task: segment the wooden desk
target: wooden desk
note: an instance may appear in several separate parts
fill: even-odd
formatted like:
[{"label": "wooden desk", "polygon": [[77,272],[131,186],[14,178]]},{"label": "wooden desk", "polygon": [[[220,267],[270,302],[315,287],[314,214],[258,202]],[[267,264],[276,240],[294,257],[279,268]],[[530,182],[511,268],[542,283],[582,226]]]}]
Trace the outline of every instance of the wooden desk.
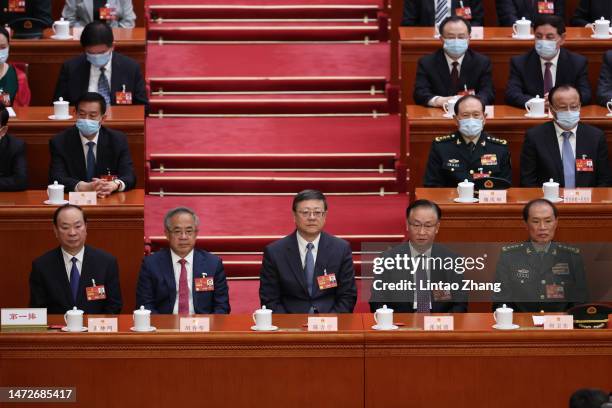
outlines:
[{"label": "wooden desk", "polygon": [[[442,109],[411,105],[406,108],[410,131],[409,148],[410,157],[409,162],[411,186],[422,186],[426,166],[431,144],[435,137],[446,135],[456,130],[457,126],[454,119],[444,118]],[[504,105],[495,105],[494,110],[494,117],[486,119],[485,131],[495,137],[507,140],[511,154],[513,171],[513,186],[520,186],[520,154],[525,134],[528,129],[543,123],[551,119],[531,119],[524,116],[525,110]],[[581,108],[581,120],[585,123],[595,126],[603,130],[606,134],[608,142],[610,159],[612,160],[612,117],[607,117],[608,109],[594,105],[589,105]]]},{"label": "wooden desk", "polygon": [[[484,40],[471,40],[470,48],[491,58],[493,71],[493,77],[496,95],[496,104],[504,104],[505,90],[509,74],[510,57],[528,52],[534,45],[534,40],[515,40],[511,38],[512,29],[508,27],[485,27],[484,32]],[[433,38],[433,27],[400,27],[401,68],[403,100],[409,105],[415,103],[412,97],[418,60],[424,55],[432,53],[441,46],[441,40]],[[589,80],[594,92],[597,85],[603,54],[612,47],[612,40],[595,40],[590,38],[592,30],[582,27],[568,27],[566,40],[564,47],[585,56],[588,60]]]},{"label": "wooden desk", "polygon": [[[53,34],[50,28],[44,31],[44,38],[37,40],[11,40],[10,62],[24,62],[29,64],[28,75],[30,88],[32,92],[31,106],[44,106],[51,105],[56,84],[62,64],[66,60],[84,52],[78,40],[54,40],[49,37]],[[115,49],[119,52],[132,58],[139,62],[144,76],[146,34],[144,26],[131,29],[113,29],[115,44]]]},{"label": "wooden desk", "polygon": [[[50,157],[48,144],[50,139],[68,127],[74,125],[76,119],[57,121],[48,119],[49,115],[53,114],[53,107],[24,107],[15,109],[17,116],[9,119],[9,132],[25,141],[27,145],[28,172],[29,188],[34,189],[47,188]],[[114,106],[107,110],[107,116],[104,125],[110,128],[123,131],[127,136],[137,178],[138,187],[144,187],[144,107],[140,105],[126,106]],[[75,116],[71,107],[72,115]]]},{"label": "wooden desk", "polygon": [[[29,276],[32,260],[55,247],[57,243],[52,230],[52,216],[57,207],[44,205],[43,201],[47,199],[46,191],[31,191],[15,193],[0,193],[0,258],[2,262],[0,277],[0,307],[27,307],[29,300]],[[106,251],[117,257],[120,271],[120,281],[124,304],[124,310],[132,310],[135,304],[135,291],[137,275],[143,255],[144,201],[144,191],[140,189],[121,193],[117,193],[106,199],[100,200],[97,206],[83,208],[88,217],[88,244]]]},{"label": "wooden desk", "polygon": [[[417,315],[397,315],[394,320],[405,323],[404,330],[396,332],[382,332],[368,331],[365,335],[365,391],[366,407],[445,407],[472,408],[487,407],[512,408],[519,407],[530,408],[567,406],[570,394],[582,387],[612,389],[612,330],[590,331],[546,331],[532,326],[529,315],[515,315],[515,322],[524,327],[514,331],[495,331],[490,327],[494,323],[491,313],[455,315],[455,332],[426,332],[412,329],[422,327],[424,317]],[[363,315],[366,329],[374,323],[371,315]]]},{"label": "wooden desk", "polygon": [[[128,328],[133,325],[131,315],[119,316],[121,333],[108,335],[64,333],[32,334],[0,334],[0,386],[33,384],[77,387],[79,407],[167,406],[186,407],[199,400],[207,406],[240,407],[364,407],[364,376],[362,315],[338,315],[340,331],[333,333],[307,333],[301,325],[307,322],[306,315],[277,315],[273,322],[282,329],[278,332],[252,332],[249,328],[254,324],[250,315],[211,316],[211,333],[178,333],[179,322],[177,316],[153,316],[151,324],[160,329],[157,333],[131,333]],[[50,320],[56,323],[63,323],[62,316],[53,316]]]},{"label": "wooden desk", "polygon": [[[460,204],[453,201],[457,194],[455,188],[416,188],[416,198],[432,200],[441,206],[443,216],[437,239],[442,242],[464,242],[468,241],[489,242],[519,242],[527,239],[527,232],[522,217],[522,209],[529,200],[542,197],[542,190],[537,188],[512,188],[508,190],[508,202],[504,204]],[[559,223],[555,239],[564,242],[609,242],[612,225],[612,188],[594,188],[592,192],[592,204],[557,204],[560,215]]]}]

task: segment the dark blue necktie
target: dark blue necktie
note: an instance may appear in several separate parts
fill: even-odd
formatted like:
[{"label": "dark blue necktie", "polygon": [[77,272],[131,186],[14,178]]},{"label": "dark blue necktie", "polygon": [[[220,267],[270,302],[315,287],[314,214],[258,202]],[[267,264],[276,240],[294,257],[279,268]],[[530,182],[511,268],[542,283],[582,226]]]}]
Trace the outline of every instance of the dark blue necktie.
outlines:
[{"label": "dark blue necktie", "polygon": [[78,258],[74,257],[71,259],[72,265],[70,275],[70,284],[74,302],[75,306],[76,305],[78,293],[79,284],[80,276],[77,266],[77,259]]},{"label": "dark blue necktie", "polygon": [[94,178],[95,174],[95,159],[94,150],[95,142],[91,141],[87,143],[88,148],[86,162],[87,160],[86,167],[87,165],[86,174],[86,181],[89,182]]},{"label": "dark blue necktie", "polygon": [[103,96],[106,102],[107,106],[110,106],[111,102],[110,93],[110,87],[109,82],[105,74],[105,68],[101,66],[100,70],[100,74],[98,82],[98,93]]},{"label": "dark blue necktie", "polygon": [[308,292],[311,297],[313,292],[314,270],[315,264],[313,255],[312,250],[314,247],[313,243],[307,243],[307,250],[305,260],[305,275],[307,286]]}]

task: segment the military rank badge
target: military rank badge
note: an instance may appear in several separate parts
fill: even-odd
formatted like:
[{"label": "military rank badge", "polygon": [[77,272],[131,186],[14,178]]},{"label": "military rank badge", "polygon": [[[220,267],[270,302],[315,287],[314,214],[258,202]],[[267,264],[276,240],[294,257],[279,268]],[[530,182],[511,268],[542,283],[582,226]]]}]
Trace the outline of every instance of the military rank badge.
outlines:
[{"label": "military rank badge", "polygon": [[481,165],[486,166],[493,166],[497,165],[497,158],[496,154],[486,154],[481,156]]}]

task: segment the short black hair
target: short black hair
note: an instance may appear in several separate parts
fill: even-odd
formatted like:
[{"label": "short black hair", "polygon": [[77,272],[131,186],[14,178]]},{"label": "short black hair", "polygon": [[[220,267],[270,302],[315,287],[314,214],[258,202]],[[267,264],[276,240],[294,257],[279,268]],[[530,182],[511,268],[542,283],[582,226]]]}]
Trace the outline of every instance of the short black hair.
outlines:
[{"label": "short black hair", "polygon": [[560,17],[556,15],[540,14],[536,19],[534,23],[534,31],[539,27],[545,25],[550,25],[555,28],[556,28],[558,35],[563,35],[566,31],[564,20]]},{"label": "short black hair", "polygon": [[609,401],[607,393],[602,390],[598,389],[593,389],[583,388],[585,389],[580,389],[573,393],[570,398],[569,405],[570,408],[600,408],[605,403]]},{"label": "short black hair", "polygon": [[7,125],[9,118],[9,113],[4,104],[0,102],[0,127],[3,127]]},{"label": "short black hair", "polygon": [[534,199],[528,202],[523,209],[523,219],[526,223],[527,222],[529,218],[529,213],[532,206],[540,204],[548,205],[552,208],[553,212],[555,218],[558,218],[558,210],[556,206],[550,201],[544,198],[537,198],[539,199]]},{"label": "short black hair", "polygon": [[454,112],[456,116],[458,116],[459,108],[461,104],[467,100],[473,99],[478,101],[481,105],[483,114],[485,111],[485,104],[481,98],[475,95],[471,95],[467,94],[469,95],[465,95],[458,99],[454,106]]},{"label": "short black hair", "polygon": [[0,35],[4,35],[7,40],[7,43],[11,44],[10,43],[10,36],[7,29],[3,26],[0,25]]},{"label": "short black hair", "polygon": [[112,29],[105,23],[100,21],[93,21],[85,26],[82,32],[80,39],[81,46],[84,48],[90,46],[98,45],[103,44],[109,47],[112,47],[114,40]]},{"label": "short black hair", "polygon": [[466,25],[468,30],[468,34],[471,34],[471,25],[469,21],[460,16],[453,15],[453,16],[446,17],[439,25],[439,32],[441,36],[443,35],[443,31],[446,24],[456,22],[462,22]]},{"label": "short black hair", "polygon": [[295,212],[299,203],[303,201],[310,200],[319,200],[323,201],[324,205],[324,209],[326,212],[328,208],[327,203],[325,195],[320,191],[312,189],[306,189],[296,194],[293,200],[292,209]]},{"label": "short black hair", "polygon": [[426,208],[431,209],[435,212],[437,216],[437,220],[440,221],[442,217],[442,212],[440,207],[435,202],[428,200],[424,199],[416,200],[409,205],[406,210],[406,219],[408,219],[413,209],[420,208]]},{"label": "short black hair", "polygon": [[581,94],[579,90],[579,89],[570,84],[559,84],[551,89],[549,92],[548,96],[548,100],[550,105],[553,106],[553,98],[555,94],[559,91],[565,91],[573,89],[574,90],[578,93],[579,99],[581,102],[582,98]]},{"label": "short black hair", "polygon": [[77,112],[80,104],[84,102],[95,102],[99,103],[102,116],[106,113],[107,106],[104,97],[98,93],[94,92],[87,92],[77,99],[75,106]]},{"label": "short black hair", "polygon": [[66,204],[61,206],[56,209],[53,215],[53,225],[57,227],[57,220],[59,216],[60,213],[65,210],[72,208],[79,210],[82,214],[84,222],[87,223],[87,217],[83,210],[80,206],[72,204]]}]

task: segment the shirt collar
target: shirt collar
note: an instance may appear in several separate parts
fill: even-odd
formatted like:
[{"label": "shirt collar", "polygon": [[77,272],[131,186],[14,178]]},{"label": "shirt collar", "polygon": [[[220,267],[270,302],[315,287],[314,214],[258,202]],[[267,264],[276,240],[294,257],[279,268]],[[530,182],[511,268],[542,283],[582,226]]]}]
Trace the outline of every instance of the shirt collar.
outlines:
[{"label": "shirt collar", "polygon": [[[554,127],[555,129],[556,135],[558,138],[563,136],[561,136],[563,132],[566,132],[566,130],[562,129],[557,123],[557,122],[553,120]],[[578,125],[575,126],[575,127],[567,131],[571,132],[575,137],[576,133]]]},{"label": "shirt collar", "polygon": [[84,147],[88,147],[87,143],[91,141],[95,143],[97,146],[98,141],[99,131],[95,134],[94,138],[90,140],[87,138],[79,131],[79,135],[81,140],[81,142]]},{"label": "shirt collar", "polygon": [[[296,235],[298,244],[299,247],[305,251],[308,249],[306,247],[309,241],[307,241],[300,235],[299,231],[296,231]],[[314,250],[318,250],[318,245],[320,238],[321,234],[319,233],[318,235],[312,242],[314,246]]]},{"label": "shirt collar", "polygon": [[62,247],[61,250],[63,255],[64,261],[67,264],[71,264],[71,261],[73,257],[77,259],[81,264],[82,265],[84,254],[84,247],[85,249],[84,245],[79,252],[75,255],[72,255],[66,251]]},{"label": "shirt collar", "polygon": [[452,68],[452,64],[455,60],[456,61],[459,63],[458,68],[459,69],[461,68],[462,62],[465,56],[465,54],[464,54],[456,60],[452,58],[445,52],[443,52],[447,62],[447,64],[451,70]]},{"label": "shirt collar", "polygon": [[193,265],[193,260],[194,252],[193,248],[184,258],[182,258],[178,255],[171,249],[170,249],[172,264],[174,265],[179,262],[180,259],[185,259],[188,264]]},{"label": "shirt collar", "polygon": [[424,255],[427,257],[431,257],[431,255],[432,247],[430,247],[423,253],[421,253],[413,246],[411,241],[409,241],[409,245],[411,253],[412,254]]},{"label": "shirt collar", "polygon": [[557,67],[557,63],[559,58],[560,53],[560,49],[559,49],[556,55],[550,60],[546,60],[540,57],[541,66],[544,68],[545,68],[545,63],[548,62],[552,63],[551,67]]}]

